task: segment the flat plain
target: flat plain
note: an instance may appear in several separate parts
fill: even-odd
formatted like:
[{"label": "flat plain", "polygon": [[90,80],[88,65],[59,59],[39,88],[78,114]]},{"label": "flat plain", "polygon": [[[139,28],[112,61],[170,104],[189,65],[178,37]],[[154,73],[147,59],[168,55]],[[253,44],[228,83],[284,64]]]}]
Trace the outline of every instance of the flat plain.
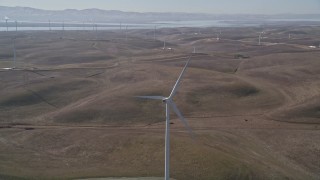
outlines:
[{"label": "flat plain", "polygon": [[[48,31],[0,32],[0,106],[0,179],[64,179],[118,177],[164,177],[164,140],[165,120],[164,106],[161,102],[138,99],[134,96],[147,95],[168,95],[188,57],[192,58],[175,100],[195,133],[195,139],[191,138],[176,116],[172,116],[171,133],[171,177],[178,180],[199,179],[320,179],[320,47],[320,26],[269,26],[261,28],[256,27],[234,28],[184,28],[158,29],[154,40],[154,30],[129,30],[127,34],[123,31]],[[2,69],[12,66],[12,38],[15,38],[17,61],[15,70]],[[261,45],[258,45],[258,35],[263,31]],[[166,50],[162,48],[166,40]],[[218,32],[220,39],[215,38]]]}]

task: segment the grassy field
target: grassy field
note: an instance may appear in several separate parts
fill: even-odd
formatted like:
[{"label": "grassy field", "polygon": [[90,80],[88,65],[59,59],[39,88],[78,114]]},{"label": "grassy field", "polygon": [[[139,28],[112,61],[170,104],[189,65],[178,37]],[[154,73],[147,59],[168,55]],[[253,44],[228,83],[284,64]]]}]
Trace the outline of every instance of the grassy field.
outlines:
[{"label": "grassy field", "polygon": [[[156,41],[148,30],[130,30],[128,38],[121,31],[98,31],[98,34],[88,31],[58,31],[0,32],[0,68],[12,67],[12,53],[11,38],[16,37],[17,57],[17,68],[13,70],[0,69],[0,179],[71,179],[131,177],[162,177],[164,173],[164,103],[138,99],[138,95],[168,95],[188,57],[193,56],[175,100],[179,108],[196,134],[195,139],[191,138],[177,118],[172,115],[171,158],[171,177],[178,180],[207,179],[319,179],[320,173],[320,49],[308,47],[320,42],[319,27],[299,27],[231,28],[223,28],[218,42],[215,34],[218,28],[203,28],[200,35],[194,28],[160,29]],[[266,31],[262,42],[262,46],[258,46],[257,32]],[[173,51],[162,51],[164,38]],[[197,48],[197,53],[192,54],[193,46]],[[288,40],[288,33],[293,37]]]}]

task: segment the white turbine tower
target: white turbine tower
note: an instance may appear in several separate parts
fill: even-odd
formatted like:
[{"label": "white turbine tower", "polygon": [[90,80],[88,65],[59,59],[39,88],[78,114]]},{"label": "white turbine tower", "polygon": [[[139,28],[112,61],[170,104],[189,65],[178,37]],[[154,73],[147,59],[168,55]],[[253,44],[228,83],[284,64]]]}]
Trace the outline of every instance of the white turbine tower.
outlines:
[{"label": "white turbine tower", "polygon": [[18,22],[19,21],[15,20],[16,32],[18,31]]},{"label": "white turbine tower", "polygon": [[63,20],[62,27],[62,32],[61,39],[65,38],[64,37],[65,29],[65,22]]},{"label": "white turbine tower", "polygon": [[173,98],[176,93],[178,89],[183,75],[188,65],[191,58],[191,56],[190,56],[178,79],[175,84],[169,97],[155,96],[138,96],[138,98],[149,99],[158,100],[162,100],[165,104],[166,102],[166,121],[165,140],[165,180],[169,180],[170,176],[170,107],[171,107],[173,111],[174,111],[185,126],[187,129],[191,134],[193,137],[193,133],[187,122],[182,115],[178,109],[176,105],[173,100]]},{"label": "white turbine tower", "polygon": [[6,22],[6,29],[8,33],[8,21],[9,19],[6,15],[5,18],[4,18]]},{"label": "white turbine tower", "polygon": [[259,33],[259,47],[261,44],[261,39],[263,38],[262,35],[263,33],[264,35],[264,31],[263,31]]},{"label": "white turbine tower", "polygon": [[154,41],[156,41],[156,34],[157,26],[155,26],[154,29]]},{"label": "white turbine tower", "polygon": [[125,39],[127,42],[128,38],[128,25],[126,25],[125,34]]},{"label": "white turbine tower", "polygon": [[16,47],[15,38],[12,38],[12,42],[13,54],[13,64],[12,68],[6,68],[9,69],[15,69],[16,67]]},{"label": "white turbine tower", "polygon": [[13,37],[13,68],[11,69],[15,69],[16,67],[16,51],[15,40]]},{"label": "white turbine tower", "polygon": [[95,24],[95,31],[96,39],[98,39],[98,26],[99,25]]},{"label": "white turbine tower", "polygon": [[261,45],[261,41],[262,31],[259,35],[259,40],[258,45],[260,46]]},{"label": "white turbine tower", "polygon": [[12,70],[16,68],[16,49],[15,42],[15,38],[12,39],[13,54],[13,63],[12,67],[2,68],[0,69],[7,70]]},{"label": "white turbine tower", "polygon": [[96,30],[95,29],[95,25],[93,20],[91,20],[92,22],[92,31]]}]

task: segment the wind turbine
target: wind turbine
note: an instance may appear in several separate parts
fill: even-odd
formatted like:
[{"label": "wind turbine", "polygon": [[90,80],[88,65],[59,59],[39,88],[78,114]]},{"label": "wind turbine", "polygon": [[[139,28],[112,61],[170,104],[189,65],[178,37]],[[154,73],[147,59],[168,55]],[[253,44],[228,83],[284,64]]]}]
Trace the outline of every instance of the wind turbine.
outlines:
[{"label": "wind turbine", "polygon": [[62,34],[61,39],[65,38],[64,37],[65,25],[64,21],[63,20],[62,27]]},{"label": "wind turbine", "polygon": [[261,37],[263,32],[259,33],[259,42],[258,44],[260,47],[261,43]]},{"label": "wind turbine", "polygon": [[12,70],[16,68],[16,49],[15,42],[15,38],[12,38],[12,41],[13,45],[12,43],[13,47],[13,63],[12,67],[5,68],[1,68],[1,69],[6,70]]},{"label": "wind turbine", "polygon": [[170,106],[172,109],[176,114],[185,126],[189,132],[192,136],[193,138],[193,133],[187,122],[184,118],[179,110],[173,100],[173,98],[176,93],[178,89],[183,75],[189,63],[192,56],[190,56],[178,79],[175,84],[170,95],[168,97],[156,96],[138,96],[138,98],[160,100],[165,103],[166,103],[166,121],[165,140],[165,180],[169,180],[170,176],[170,127]]},{"label": "wind turbine", "polygon": [[18,24],[17,20],[15,20],[16,32],[18,31]]},{"label": "wind turbine", "polygon": [[7,23],[9,19],[6,15],[5,18],[4,18],[6,22],[6,29],[8,33],[8,24]]},{"label": "wind turbine", "polygon": [[93,32],[95,29],[95,24],[93,20],[92,21],[92,26],[93,30],[92,28]]},{"label": "wind turbine", "polygon": [[98,39],[98,26],[99,25],[95,24],[95,31],[96,39]]},{"label": "wind turbine", "polygon": [[125,36],[126,42],[128,39],[128,25],[126,25],[125,34],[126,38]]},{"label": "wind turbine", "polygon": [[154,29],[154,41],[156,41],[156,34],[157,26],[155,26]]},{"label": "wind turbine", "polygon": [[16,67],[16,52],[15,39],[13,38],[12,42],[13,40],[13,68],[11,69],[15,69]]}]

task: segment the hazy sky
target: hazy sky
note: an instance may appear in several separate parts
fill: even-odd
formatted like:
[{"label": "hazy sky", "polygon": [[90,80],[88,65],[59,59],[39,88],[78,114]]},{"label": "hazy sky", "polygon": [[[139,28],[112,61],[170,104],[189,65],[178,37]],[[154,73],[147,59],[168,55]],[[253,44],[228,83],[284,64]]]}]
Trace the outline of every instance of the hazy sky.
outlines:
[{"label": "hazy sky", "polygon": [[259,14],[268,14],[291,13],[320,13],[320,0],[0,0],[0,6],[22,6],[53,10],[70,9],[80,9],[95,8],[111,10],[133,11],[140,12],[190,12],[213,13],[225,13],[232,14],[236,13]]}]

